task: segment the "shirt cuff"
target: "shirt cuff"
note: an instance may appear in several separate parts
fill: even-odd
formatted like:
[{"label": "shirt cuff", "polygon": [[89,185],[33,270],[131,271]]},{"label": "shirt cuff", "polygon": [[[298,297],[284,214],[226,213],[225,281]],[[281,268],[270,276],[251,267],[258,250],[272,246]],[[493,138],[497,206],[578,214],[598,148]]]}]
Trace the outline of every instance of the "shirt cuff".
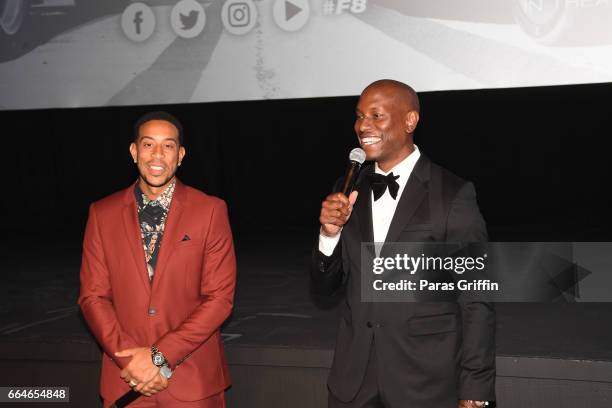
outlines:
[{"label": "shirt cuff", "polygon": [[331,256],[340,239],[341,231],[334,237],[329,237],[320,233],[319,238],[319,251],[326,256]]}]

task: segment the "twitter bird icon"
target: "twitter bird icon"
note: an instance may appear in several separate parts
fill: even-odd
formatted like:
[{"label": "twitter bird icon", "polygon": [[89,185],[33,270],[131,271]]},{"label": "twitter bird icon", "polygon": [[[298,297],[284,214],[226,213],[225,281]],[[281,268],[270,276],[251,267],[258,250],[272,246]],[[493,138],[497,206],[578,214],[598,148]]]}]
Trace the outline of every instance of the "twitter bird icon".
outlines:
[{"label": "twitter bird icon", "polygon": [[206,20],[206,15],[202,4],[195,0],[181,0],[172,8],[170,19],[171,25],[175,33],[180,37],[189,39],[198,36],[204,28]]},{"label": "twitter bird icon", "polygon": [[189,30],[193,28],[197,22],[198,17],[200,13],[196,10],[192,10],[186,15],[179,13],[180,20],[183,26],[182,29],[185,30]]}]

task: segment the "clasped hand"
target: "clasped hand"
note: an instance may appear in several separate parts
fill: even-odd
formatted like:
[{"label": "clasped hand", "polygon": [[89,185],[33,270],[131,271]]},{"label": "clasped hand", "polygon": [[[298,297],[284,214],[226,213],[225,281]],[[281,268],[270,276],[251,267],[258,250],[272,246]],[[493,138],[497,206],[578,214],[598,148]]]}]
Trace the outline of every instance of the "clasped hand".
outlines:
[{"label": "clasped hand", "polygon": [[168,387],[168,379],[160,374],[160,369],[154,365],[151,359],[151,350],[146,347],[135,348],[123,350],[114,354],[118,357],[132,357],[127,366],[121,372],[121,378],[127,383],[136,391],[148,397],[162,391]]}]

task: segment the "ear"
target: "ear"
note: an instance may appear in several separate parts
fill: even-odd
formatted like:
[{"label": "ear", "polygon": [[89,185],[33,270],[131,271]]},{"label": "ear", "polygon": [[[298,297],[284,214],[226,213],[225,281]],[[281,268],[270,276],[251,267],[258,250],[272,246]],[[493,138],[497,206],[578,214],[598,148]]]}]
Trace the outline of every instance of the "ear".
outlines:
[{"label": "ear", "polygon": [[132,142],[130,145],[129,150],[134,162],[136,163],[137,161],[138,153],[136,143]]},{"label": "ear", "polygon": [[178,161],[180,164],[185,156],[186,152],[186,151],[184,147],[185,146],[180,146],[178,154]]},{"label": "ear", "polygon": [[413,110],[406,114],[405,120],[406,132],[409,133],[413,133],[415,130],[419,121],[419,114],[417,111]]}]

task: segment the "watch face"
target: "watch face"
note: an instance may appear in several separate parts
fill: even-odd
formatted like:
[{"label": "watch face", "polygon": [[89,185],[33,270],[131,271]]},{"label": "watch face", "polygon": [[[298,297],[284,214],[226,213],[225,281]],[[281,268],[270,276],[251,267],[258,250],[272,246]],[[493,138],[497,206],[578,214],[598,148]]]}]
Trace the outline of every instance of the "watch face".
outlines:
[{"label": "watch face", "polygon": [[159,366],[161,366],[164,362],[165,359],[161,353],[157,353],[153,355],[153,361],[154,365]]}]

